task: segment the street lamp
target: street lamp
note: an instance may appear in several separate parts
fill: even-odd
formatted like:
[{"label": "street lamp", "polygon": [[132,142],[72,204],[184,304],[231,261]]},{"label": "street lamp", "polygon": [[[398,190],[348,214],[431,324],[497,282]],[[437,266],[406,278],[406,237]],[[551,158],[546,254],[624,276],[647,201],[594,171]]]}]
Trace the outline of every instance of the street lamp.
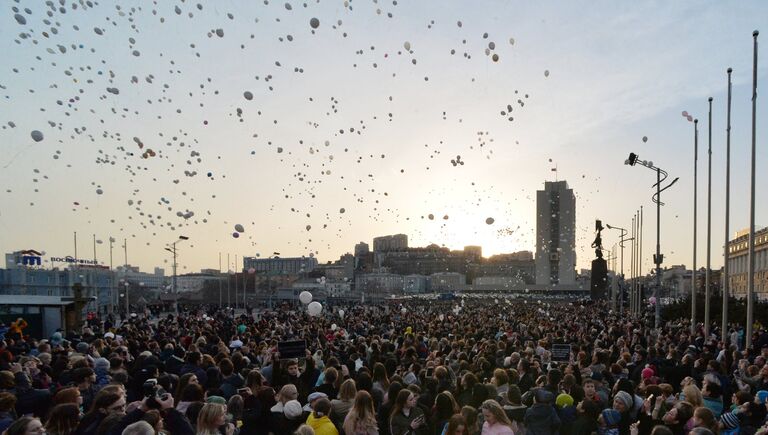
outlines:
[{"label": "street lamp", "polygon": [[665,187],[661,188],[661,183],[669,177],[667,172],[653,165],[652,161],[639,160],[639,156],[634,153],[630,153],[628,158],[625,162],[626,165],[634,166],[638,164],[655,171],[657,176],[657,181],[652,187],[656,187],[656,193],[652,196],[652,200],[657,206],[657,236],[656,253],[654,256],[654,261],[656,268],[655,310],[655,327],[659,329],[661,317],[660,307],[661,303],[660,299],[661,291],[661,265],[663,261],[663,256],[660,251],[660,207],[665,204],[660,200],[661,192],[669,188],[677,182],[680,177],[677,177]]},{"label": "street lamp", "polygon": [[[621,232],[619,245],[621,249],[620,259],[621,267],[621,273],[622,283],[624,280],[624,263],[623,259],[624,247],[624,242],[634,240],[634,237],[628,238],[624,238],[628,234],[628,230],[620,227],[613,226],[606,224],[607,229],[613,229],[620,230]],[[624,292],[622,287],[619,291],[620,293],[620,311],[623,312],[624,306]],[[615,308],[616,300],[616,296],[615,293],[612,302]]]},{"label": "street lamp", "polygon": [[168,246],[163,249],[173,254],[173,263],[172,292],[174,296],[174,310],[177,317],[179,313],[178,305],[177,282],[177,253],[176,244],[181,241],[185,241],[190,238],[186,236],[180,235],[178,239]]}]

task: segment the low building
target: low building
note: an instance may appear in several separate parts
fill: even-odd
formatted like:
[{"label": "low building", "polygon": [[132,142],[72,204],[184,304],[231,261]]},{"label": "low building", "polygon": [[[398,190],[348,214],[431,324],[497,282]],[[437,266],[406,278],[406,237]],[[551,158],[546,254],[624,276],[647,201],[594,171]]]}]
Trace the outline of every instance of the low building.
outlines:
[{"label": "low building", "polygon": [[440,293],[458,291],[463,290],[466,286],[466,275],[454,272],[440,272],[428,276],[427,281],[427,288],[429,292]]},{"label": "low building", "polygon": [[318,260],[312,256],[306,257],[280,258],[269,258],[243,257],[243,270],[248,271],[253,268],[257,273],[265,272],[275,274],[280,274],[297,275],[312,272],[318,265]]}]

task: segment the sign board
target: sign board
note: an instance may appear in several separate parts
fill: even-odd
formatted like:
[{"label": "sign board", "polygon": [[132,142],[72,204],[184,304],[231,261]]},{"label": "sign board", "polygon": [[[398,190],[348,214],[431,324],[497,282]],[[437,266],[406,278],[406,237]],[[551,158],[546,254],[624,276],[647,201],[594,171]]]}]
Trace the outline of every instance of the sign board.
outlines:
[{"label": "sign board", "polygon": [[302,358],[306,357],[306,342],[303,340],[299,340],[297,341],[286,341],[278,342],[278,351],[280,355],[280,359],[287,359]]},{"label": "sign board", "polygon": [[571,353],[571,344],[553,344],[551,352],[553,361],[569,361]]}]

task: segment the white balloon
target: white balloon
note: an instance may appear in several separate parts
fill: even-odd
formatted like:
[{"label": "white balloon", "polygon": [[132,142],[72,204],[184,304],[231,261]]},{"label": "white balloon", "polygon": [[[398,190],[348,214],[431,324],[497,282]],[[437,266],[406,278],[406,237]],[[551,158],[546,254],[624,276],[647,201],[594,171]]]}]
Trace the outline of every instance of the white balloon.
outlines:
[{"label": "white balloon", "polygon": [[331,326],[331,330],[334,331],[336,331],[338,327],[337,326],[334,322]]},{"label": "white balloon", "polygon": [[319,302],[315,301],[308,304],[308,312],[310,316],[318,316],[322,311],[322,306]]},{"label": "white balloon", "polygon": [[311,293],[307,291],[302,291],[299,296],[299,298],[302,304],[307,305],[311,303],[313,297]]},{"label": "white balloon", "polygon": [[342,317],[344,316],[345,312],[344,310],[340,309],[338,312],[339,316]]},{"label": "white balloon", "polygon": [[406,314],[407,312],[407,310],[404,306],[401,310],[402,315],[403,314]]}]

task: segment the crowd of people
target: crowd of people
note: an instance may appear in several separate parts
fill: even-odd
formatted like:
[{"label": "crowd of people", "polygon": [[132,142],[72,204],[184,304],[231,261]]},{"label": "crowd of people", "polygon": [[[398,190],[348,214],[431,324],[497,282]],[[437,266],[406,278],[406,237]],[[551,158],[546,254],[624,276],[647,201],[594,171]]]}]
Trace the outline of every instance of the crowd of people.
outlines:
[{"label": "crowd of people", "polygon": [[20,318],[0,341],[0,433],[8,435],[50,434],[143,435],[168,434],[191,435],[309,434],[326,435],[763,435],[768,434],[768,332],[759,328],[755,337],[740,337],[737,326],[723,343],[716,328],[708,338],[699,324],[693,334],[687,320],[669,320],[658,330],[650,320],[610,311],[604,303],[491,299],[445,301],[392,301],[376,304],[326,308],[320,316],[310,316],[302,307],[288,306],[236,315],[233,310],[208,306],[190,307],[177,316],[167,315],[154,319],[133,315],[126,322],[93,319],[78,330],[58,332],[47,338],[25,336]]}]

